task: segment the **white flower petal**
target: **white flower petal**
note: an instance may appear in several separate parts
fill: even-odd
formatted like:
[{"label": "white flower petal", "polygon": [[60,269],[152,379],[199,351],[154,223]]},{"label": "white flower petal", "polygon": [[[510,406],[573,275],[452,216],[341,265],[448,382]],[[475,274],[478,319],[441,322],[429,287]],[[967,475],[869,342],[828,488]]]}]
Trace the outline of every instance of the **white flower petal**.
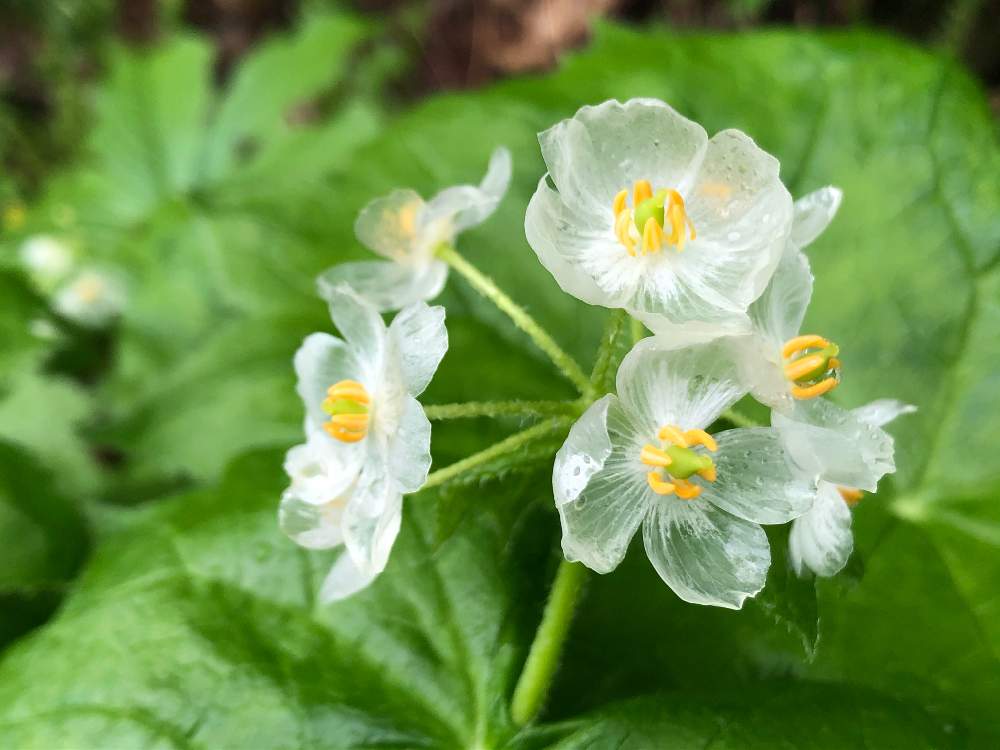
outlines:
[{"label": "white flower petal", "polygon": [[616,568],[626,553],[629,543],[646,513],[651,493],[645,481],[645,471],[638,459],[640,447],[636,447],[634,428],[614,395],[607,395],[592,405],[574,425],[556,457],[553,473],[553,491],[562,526],[562,546],[566,559],[580,562],[598,573],[606,573]]},{"label": "white flower petal", "polygon": [[344,599],[368,587],[377,576],[378,572],[363,571],[357,566],[349,553],[345,550],[335,562],[320,588],[319,599],[321,603],[329,603]]},{"label": "white flower petal", "polygon": [[853,536],[851,530],[852,515],[849,507],[833,484],[821,483],[816,502],[812,509],[792,523],[789,539],[789,551],[790,561],[797,574],[803,575],[808,569],[820,576],[833,576],[845,567],[853,548]]},{"label": "white flower petal", "polygon": [[464,185],[447,188],[439,193],[428,202],[423,221],[428,225],[433,225],[442,220],[446,220],[453,234],[480,224],[495,212],[509,185],[512,171],[511,155],[508,149],[500,147],[492,153],[486,175],[478,186]]},{"label": "white flower petal", "polygon": [[294,357],[294,367],[297,377],[297,391],[304,403],[308,418],[314,428],[320,429],[330,416],[321,408],[329,387],[343,380],[357,380],[372,390],[375,378],[373,369],[359,360],[356,353],[343,341],[327,333],[315,333],[306,337]]},{"label": "white flower petal", "polygon": [[448,336],[445,324],[445,309],[440,306],[430,307],[421,302],[402,309],[395,317],[388,330],[388,340],[390,355],[399,366],[401,381],[408,392],[415,396],[423,392],[431,380],[448,348]]},{"label": "white flower petal", "polygon": [[387,261],[359,261],[338,264],[324,272],[317,280],[317,289],[320,296],[328,301],[333,291],[344,285],[348,286],[361,298],[381,312],[396,310],[417,302],[431,300],[440,294],[446,282],[448,269],[443,261],[434,260],[424,264],[415,264]]},{"label": "white flower petal", "polygon": [[750,308],[749,313],[756,331],[779,351],[783,343],[799,334],[813,290],[813,279],[808,260],[802,252],[790,247],[783,256],[763,295]]},{"label": "white flower petal", "polygon": [[861,407],[852,410],[853,415],[861,422],[877,427],[882,427],[902,415],[913,413],[917,411],[917,407],[894,399],[879,399]]},{"label": "white flower petal", "polygon": [[689,501],[667,496],[654,504],[643,525],[643,538],[648,557],[663,580],[684,601],[739,610],[746,598],[754,596],[763,588],[770,563],[770,551],[766,535],[759,525],[732,516],[700,498]]},{"label": "white flower petal", "polygon": [[639,342],[622,361],[617,376],[617,390],[624,406],[642,432],[652,438],[661,426],[672,425],[685,429],[703,429],[746,393],[746,389],[740,382],[736,366],[723,341],[677,349],[659,337],[649,337]]},{"label": "white flower petal", "polygon": [[388,468],[400,491],[406,494],[418,491],[426,480],[431,463],[430,445],[431,427],[422,407],[412,396],[406,396],[395,433],[389,439],[387,460]]},{"label": "white flower petal", "polygon": [[776,411],[772,412],[772,423],[781,435],[786,450],[796,465],[805,475],[840,485],[870,491],[876,491],[878,480],[885,474],[895,471],[893,439],[880,428],[861,421],[850,412],[825,399],[817,399],[797,402],[794,409],[786,415]]},{"label": "white flower petal", "polygon": [[367,575],[376,575],[384,570],[393,544],[401,526],[402,496],[388,481],[376,481],[367,486],[360,485],[351,497],[344,512],[342,527],[347,550],[358,570]]},{"label": "white flower petal", "polygon": [[126,303],[125,287],[122,280],[111,273],[90,268],[82,270],[56,292],[53,301],[53,308],[63,316],[83,326],[91,328],[99,328],[108,324],[120,314]]},{"label": "white flower petal", "polygon": [[791,393],[791,385],[785,376],[780,348],[776,347],[773,341],[755,333],[750,335],[734,337],[727,340],[730,352],[739,369],[740,377],[756,400],[778,411],[786,412],[794,408],[795,400]]},{"label": "white flower petal", "polygon": [[324,504],[346,492],[359,476],[365,453],[363,445],[342,443],[331,439],[307,420],[306,425],[307,443],[292,447],[285,456],[284,468],[292,483],[292,489],[298,498],[307,503]]},{"label": "white flower petal", "polygon": [[743,310],[763,292],[781,257],[791,228],[792,214],[791,196],[780,181],[778,160],[762,150],[746,134],[733,130],[725,130],[715,135],[710,141],[695,184],[687,195],[687,210],[698,236],[681,255],[686,257],[678,272],[684,282],[690,285],[696,277],[702,286],[692,287],[699,295],[705,296],[704,288],[712,290],[723,299]]},{"label": "white flower petal", "polygon": [[842,190],[832,186],[827,186],[806,195],[794,202],[794,214],[792,230],[790,238],[792,245],[797,248],[802,248],[812,243],[828,226],[838,211],[842,198]]},{"label": "white flower petal", "polygon": [[565,204],[578,206],[582,211],[601,212],[610,216],[612,199],[621,189],[630,188],[639,179],[649,180],[657,187],[671,187],[683,191],[704,155],[707,139],[704,129],[661,101],[653,99],[632,99],[624,103],[613,100],[594,106],[583,106],[574,116],[539,134],[542,155],[552,179]]},{"label": "white flower petal", "polygon": [[342,498],[322,505],[317,505],[303,500],[290,488],[283,494],[279,508],[279,525],[282,531],[300,546],[310,549],[326,549],[334,547],[344,542],[341,528],[341,520],[346,500]]},{"label": "white flower petal", "polygon": [[759,524],[778,524],[785,523],[807,512],[814,502],[816,492],[814,482],[800,477],[790,464],[777,433],[771,428],[730,429],[714,436],[718,444],[718,452],[709,454],[715,463],[717,476],[714,482],[696,480],[703,489],[701,497],[737,517]]},{"label": "white flower petal", "polygon": [[416,231],[420,217],[425,205],[423,200],[415,191],[407,189],[397,189],[385,196],[374,199],[362,209],[355,223],[355,233],[359,241],[367,247],[383,257],[396,261],[412,261],[424,249],[419,247]]},{"label": "white flower petal", "polygon": [[354,353],[358,361],[372,367],[380,366],[386,334],[386,326],[379,312],[372,306],[366,303],[347,286],[328,290],[326,297],[333,322]]}]

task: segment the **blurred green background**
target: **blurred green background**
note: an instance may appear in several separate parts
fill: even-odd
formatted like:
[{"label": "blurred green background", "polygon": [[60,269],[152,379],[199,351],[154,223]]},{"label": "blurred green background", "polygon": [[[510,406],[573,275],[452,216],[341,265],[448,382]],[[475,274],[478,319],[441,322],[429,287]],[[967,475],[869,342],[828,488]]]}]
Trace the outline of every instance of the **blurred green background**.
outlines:
[{"label": "blurred green background", "polygon": [[[0,747],[776,747],[995,747],[1000,741],[1000,467],[993,447],[1000,438],[1000,164],[996,121],[1000,15],[989,3],[539,0],[461,2],[5,1],[0,14]],[[661,97],[710,130],[741,127],[782,161],[782,177],[795,196],[831,183],[846,191],[842,213],[809,252],[818,283],[807,323],[842,344],[846,377],[834,397],[847,407],[890,396],[919,405],[919,414],[896,423],[898,473],[856,510],[857,553],[846,571],[831,581],[796,580],[785,564],[783,530],[773,532],[774,562],[766,590],[739,614],[683,605],[652,574],[640,549],[614,575],[593,579],[543,722],[527,731],[513,727],[505,707],[541,610],[559,544],[548,477],[560,434],[460,482],[407,500],[404,532],[378,585],[344,604],[320,608],[313,599],[329,557],[305,553],[280,536],[275,522],[283,451],[301,438],[301,407],[294,392],[291,356],[306,333],[332,328],[312,279],[335,262],[367,256],[352,235],[353,216],[370,198],[402,185],[430,194],[448,185],[479,180],[492,147],[506,144],[514,154],[514,181],[497,215],[459,241],[462,251],[530,310],[572,354],[589,366],[607,314],[561,294],[523,239],[524,208],[543,170],[534,134],[586,104],[633,96]],[[569,388],[501,315],[453,278],[444,294],[451,348],[424,402],[571,396]],[[56,302],[64,281],[25,268],[24,247],[40,238],[59,244],[75,269],[99,268],[121,288],[121,313],[95,327],[72,317]],[[435,467],[454,461],[520,426],[476,420],[434,426]]]}]

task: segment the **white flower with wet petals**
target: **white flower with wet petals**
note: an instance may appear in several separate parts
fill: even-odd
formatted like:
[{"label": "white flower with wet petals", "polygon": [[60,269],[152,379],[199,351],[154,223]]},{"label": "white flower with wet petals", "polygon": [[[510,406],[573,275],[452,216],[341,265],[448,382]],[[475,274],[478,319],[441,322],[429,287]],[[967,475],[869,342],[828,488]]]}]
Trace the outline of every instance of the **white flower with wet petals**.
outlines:
[{"label": "white flower with wet petals", "polygon": [[[810,570],[817,575],[827,577],[837,574],[846,564],[853,549],[853,536],[851,530],[852,514],[851,509],[863,498],[863,492],[856,487],[840,485],[832,482],[819,481],[816,503],[808,512],[793,521],[789,538],[789,555],[792,566],[799,576]],[[916,411],[916,407],[884,398],[852,411],[853,419],[878,430],[898,416]]]},{"label": "white flower with wet petals", "polygon": [[478,186],[462,185],[447,188],[426,202],[414,190],[400,189],[374,200],[362,209],[355,224],[355,232],[360,242],[388,260],[350,262],[339,264],[323,273],[317,281],[319,294],[328,300],[332,291],[345,284],[380,311],[396,310],[418,301],[430,301],[442,291],[447,277],[447,265],[434,254],[442,243],[453,244],[458,234],[481,223],[494,213],[509,185],[511,174],[511,157],[507,148],[497,148],[492,154],[486,175]]},{"label": "white flower with wet petals", "polygon": [[809,510],[815,494],[815,483],[795,476],[773,428],[735,429],[711,436],[704,430],[747,391],[721,342],[673,351],[655,336],[640,342],[623,361],[617,376],[617,395],[608,395],[593,404],[574,426],[556,458],[553,476],[554,495],[562,524],[562,548],[567,559],[580,562],[602,574],[618,566],[640,524],[647,555],[661,577],[679,597],[690,602],[736,609],[762,589],[770,562],[769,542],[760,524],[781,524]]},{"label": "white flower with wet petals", "polygon": [[707,340],[723,334],[749,331],[748,306],[762,293],[779,260],[791,228],[792,200],[778,177],[779,163],[738,130],[723,130],[710,139],[703,128],[656,99],[632,99],[623,104],[615,100],[584,108],[538,136],[547,169],[528,207],[525,228],[529,243],[563,290],[590,304],[627,310],[656,333],[672,335],[678,341]]},{"label": "white flower with wet petals", "polygon": [[280,514],[281,527],[298,543],[311,548],[346,547],[320,591],[324,600],[340,599],[367,585],[384,569],[394,540],[399,531],[403,494],[415,492],[424,484],[430,465],[430,424],[416,398],[427,387],[448,346],[443,308],[417,303],[398,312],[388,329],[377,311],[345,287],[330,291],[330,313],[343,339],[322,332],[308,336],[294,357],[298,391],[305,404],[307,442],[290,450],[284,466],[292,481],[282,500]]}]

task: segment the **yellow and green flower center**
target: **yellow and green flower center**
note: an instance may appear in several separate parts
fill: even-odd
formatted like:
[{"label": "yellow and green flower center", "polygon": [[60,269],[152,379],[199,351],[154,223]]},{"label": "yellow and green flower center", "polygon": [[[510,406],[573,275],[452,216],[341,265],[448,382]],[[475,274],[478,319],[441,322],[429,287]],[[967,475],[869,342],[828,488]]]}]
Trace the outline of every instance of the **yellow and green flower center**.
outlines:
[{"label": "yellow and green flower center", "polygon": [[647,481],[651,489],[658,495],[676,494],[678,498],[686,500],[695,499],[703,489],[689,480],[691,476],[696,475],[710,482],[716,481],[716,471],[714,463],[709,456],[692,450],[694,446],[702,446],[712,453],[717,450],[717,443],[708,433],[700,429],[681,431],[678,427],[669,425],[661,428],[657,435],[662,444],[658,447],[647,443],[640,453],[640,462],[653,468],[647,475]]},{"label": "yellow and green flower center", "polygon": [[841,363],[838,358],[839,347],[821,336],[815,335],[802,335],[794,338],[785,343],[782,352],[785,376],[792,383],[791,394],[798,399],[810,399],[826,394],[839,384]]},{"label": "yellow and green flower center", "polygon": [[628,206],[628,189],[622,189],[613,200],[612,208],[615,219],[615,235],[631,256],[637,256],[637,248],[642,255],[659,252],[664,244],[674,246],[678,252],[683,251],[687,239],[694,240],[696,236],[694,227],[686,212],[684,199],[676,190],[668,188],[658,190],[654,195],[650,181],[638,179],[633,186],[632,206]]},{"label": "yellow and green flower center", "polygon": [[343,380],[329,387],[326,398],[322,404],[323,410],[330,415],[329,421],[323,424],[323,428],[331,437],[346,443],[355,443],[367,437],[370,419],[370,396],[362,384],[352,380]]}]

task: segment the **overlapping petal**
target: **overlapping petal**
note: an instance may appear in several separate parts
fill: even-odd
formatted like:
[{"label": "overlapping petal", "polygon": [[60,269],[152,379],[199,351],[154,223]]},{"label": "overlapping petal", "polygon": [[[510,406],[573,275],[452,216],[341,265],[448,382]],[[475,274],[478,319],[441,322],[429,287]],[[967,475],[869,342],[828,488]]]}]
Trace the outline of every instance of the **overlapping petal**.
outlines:
[{"label": "overlapping petal", "polygon": [[428,226],[444,220],[450,229],[451,236],[448,241],[456,234],[481,223],[494,213],[509,186],[512,172],[512,164],[511,155],[508,149],[499,146],[491,155],[486,174],[478,186],[463,185],[446,188],[429,201],[421,221]]},{"label": "overlapping petal", "polygon": [[790,239],[793,246],[800,249],[809,245],[824,231],[833,219],[839,209],[842,199],[842,191],[834,186],[828,186],[808,194],[794,202],[793,226]]},{"label": "overlapping petal", "polygon": [[322,298],[329,300],[331,295],[338,287],[347,286],[381,312],[397,309],[438,296],[444,287],[447,277],[447,265],[441,260],[432,260],[422,263],[406,263],[387,261],[361,261],[341,263],[325,271],[317,280],[317,291]]},{"label": "overlapping petal", "polygon": [[445,325],[445,309],[440,306],[429,307],[422,302],[402,309],[389,326],[388,341],[392,359],[398,364],[403,385],[409,394],[416,396],[425,390],[448,348],[448,337]]},{"label": "overlapping petal", "polygon": [[833,484],[821,483],[818,492],[816,502],[811,510],[793,522],[789,538],[789,551],[790,561],[797,574],[802,575],[808,570],[820,576],[833,576],[845,566],[853,549],[853,537],[851,531],[852,515],[849,507]]},{"label": "overlapping petal", "polygon": [[355,233],[360,242],[373,251],[392,261],[410,261],[415,251],[415,244],[418,240],[416,233],[418,215],[424,210],[425,203],[418,193],[409,189],[397,189],[384,196],[372,200],[361,210],[355,223]]},{"label": "overlapping petal", "polygon": [[733,516],[704,499],[655,503],[643,525],[643,538],[647,555],[660,576],[681,599],[692,603],[740,609],[746,598],[754,596],[763,588],[770,563],[770,550],[766,535],[760,526]]}]

